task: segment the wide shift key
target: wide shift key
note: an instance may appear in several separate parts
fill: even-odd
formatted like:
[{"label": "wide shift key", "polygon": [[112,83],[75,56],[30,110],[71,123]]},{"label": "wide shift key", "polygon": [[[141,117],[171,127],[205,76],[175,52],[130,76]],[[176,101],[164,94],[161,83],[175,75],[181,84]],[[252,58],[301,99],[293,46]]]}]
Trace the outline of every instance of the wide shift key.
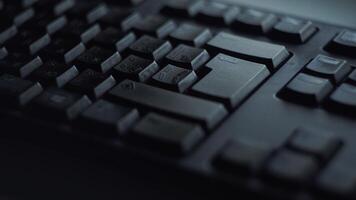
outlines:
[{"label": "wide shift key", "polygon": [[185,117],[203,124],[209,129],[214,128],[227,114],[227,112],[223,105],[218,103],[213,102],[188,96],[181,94],[158,88],[153,87],[149,85],[128,80],[122,82],[109,92],[110,96],[121,100],[125,100],[151,109],[175,115],[182,117]]},{"label": "wide shift key", "polygon": [[239,58],[267,65],[271,70],[272,70],[278,67],[289,57],[289,53],[287,49],[283,46],[260,41],[254,40],[223,32],[217,34],[214,38],[207,43],[207,47],[211,52],[216,53],[223,53]]}]

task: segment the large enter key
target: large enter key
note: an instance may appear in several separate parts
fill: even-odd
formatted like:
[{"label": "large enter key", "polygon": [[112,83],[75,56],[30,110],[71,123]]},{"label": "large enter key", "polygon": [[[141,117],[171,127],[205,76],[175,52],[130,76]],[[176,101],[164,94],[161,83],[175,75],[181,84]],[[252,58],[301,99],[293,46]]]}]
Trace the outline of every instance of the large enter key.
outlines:
[{"label": "large enter key", "polygon": [[223,32],[221,32],[212,39],[207,43],[207,47],[210,52],[218,54],[219,53],[223,53],[239,58],[267,65],[270,70],[276,69],[283,63],[287,60],[290,54],[284,46],[255,40],[246,38]]},{"label": "large enter key", "polygon": [[219,54],[209,62],[205,65],[212,70],[206,75],[206,76],[193,86],[192,90],[195,94],[208,97],[215,100],[225,103],[231,109],[235,107],[239,104],[265,80],[269,76],[270,72],[265,65],[243,60],[226,55],[222,54]]},{"label": "large enter key", "polygon": [[203,124],[206,128],[211,129],[215,127],[227,114],[227,111],[222,104],[177,93],[166,90],[141,83],[128,80],[124,80],[109,92],[111,98],[127,101],[157,111],[170,114],[181,117],[187,118],[190,120],[196,121]]}]

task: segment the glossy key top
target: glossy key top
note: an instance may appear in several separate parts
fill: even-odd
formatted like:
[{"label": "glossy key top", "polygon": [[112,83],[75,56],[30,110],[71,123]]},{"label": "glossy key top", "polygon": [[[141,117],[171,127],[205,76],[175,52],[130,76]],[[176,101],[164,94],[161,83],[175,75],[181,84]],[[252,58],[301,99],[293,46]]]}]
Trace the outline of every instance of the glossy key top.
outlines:
[{"label": "glossy key top", "polygon": [[341,54],[350,56],[355,57],[356,57],[355,50],[356,52],[356,31],[345,30],[341,32],[337,34],[337,35],[327,46],[327,50]]},{"label": "glossy key top", "polygon": [[234,108],[240,103],[252,92],[268,77],[270,73],[265,65],[255,63],[239,59],[223,54],[219,54],[208,63],[205,66],[212,70],[203,78],[199,82],[193,86],[192,91],[198,95],[200,95],[223,102],[230,108]]},{"label": "glossy key top", "polygon": [[217,53],[221,52],[233,56],[255,62],[264,64],[268,66],[270,70],[272,70],[280,66],[289,57],[289,53],[285,47],[280,45],[277,45],[265,42],[258,41],[246,38],[223,32],[222,32],[217,35],[211,40],[207,44],[208,50]]},{"label": "glossy key top", "polygon": [[190,119],[201,123],[209,129],[213,129],[227,114],[226,110],[222,104],[217,103],[189,96],[154,87],[145,84],[132,81],[128,80],[125,80],[115,87],[110,91],[110,97],[123,100],[133,103],[155,110],[183,117],[186,117]]},{"label": "glossy key top", "polygon": [[331,94],[327,107],[341,113],[355,115],[356,105],[356,87],[352,85],[346,83],[341,85]]}]

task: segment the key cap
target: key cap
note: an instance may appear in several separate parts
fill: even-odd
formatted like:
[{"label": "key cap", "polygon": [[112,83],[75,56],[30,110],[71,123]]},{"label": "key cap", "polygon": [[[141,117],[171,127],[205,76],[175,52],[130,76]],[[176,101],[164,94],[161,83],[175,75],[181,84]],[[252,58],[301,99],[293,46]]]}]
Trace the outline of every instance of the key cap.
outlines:
[{"label": "key cap", "polygon": [[308,72],[313,75],[318,76],[325,78],[331,79],[334,83],[337,83],[344,79],[351,70],[351,67],[347,65],[345,60],[342,60],[322,55],[319,55],[309,63],[306,67],[307,72]]},{"label": "key cap", "polygon": [[86,48],[84,44],[80,42],[69,41],[64,39],[57,39],[53,41],[52,41],[51,45],[44,49],[41,53],[44,58],[50,59],[54,59],[61,62],[67,63],[67,64],[73,61],[79,56],[83,53],[85,52]]},{"label": "key cap", "polygon": [[166,56],[166,59],[168,63],[184,68],[195,70],[199,68],[210,59],[209,53],[206,50],[192,47],[183,44],[178,46]]},{"label": "key cap", "polygon": [[72,90],[79,93],[88,95],[89,96],[94,99],[96,99],[102,96],[103,95],[108,91],[116,84],[116,80],[111,76],[104,75],[90,69],[88,69],[84,71],[79,75],[68,83],[67,87]]},{"label": "key cap", "polygon": [[18,31],[17,27],[11,23],[8,24],[2,23],[0,25],[0,44],[3,44],[10,39],[16,35]]},{"label": "key cap", "polygon": [[6,106],[12,105],[13,106],[23,106],[30,102],[32,99],[39,95],[42,91],[42,87],[39,83],[35,83],[30,81],[21,79],[12,75],[6,74],[4,74],[0,76],[0,97],[1,95],[0,101],[4,103],[5,103]]},{"label": "key cap", "polygon": [[101,32],[101,28],[99,24],[88,25],[84,22],[79,20],[74,20],[70,22],[59,32],[60,36],[69,40],[73,40],[77,42],[82,41],[80,42],[87,43],[93,39]]},{"label": "key cap", "polygon": [[139,21],[133,26],[133,30],[139,35],[149,35],[160,38],[163,38],[170,34],[176,27],[176,23],[172,21],[165,17],[157,15],[151,15],[146,17],[143,20]]},{"label": "key cap", "polygon": [[316,77],[302,73],[301,73],[291,80],[281,92],[280,95],[287,100],[308,105],[317,105],[322,102],[325,98],[333,89],[333,87],[330,81],[326,79]]},{"label": "key cap", "polygon": [[356,85],[356,70],[353,70],[351,74],[349,75],[347,79],[347,83],[351,83],[350,84]]},{"label": "key cap", "polygon": [[68,22],[66,17],[64,16],[59,17],[55,17],[51,15],[47,15],[47,13],[42,13],[38,14],[33,18],[29,21],[24,24],[23,26],[24,28],[32,31],[36,31],[44,33],[48,33],[49,35],[53,35],[67,25]]},{"label": "key cap", "polygon": [[304,128],[300,128],[295,130],[291,136],[288,141],[288,146],[293,149],[302,152],[312,155],[319,159],[323,161],[330,160],[331,156],[335,154],[341,145],[341,140],[337,138],[334,134],[327,132],[319,133]]},{"label": "key cap", "polygon": [[222,104],[217,103],[184,95],[166,90],[154,87],[140,83],[128,80],[125,80],[111,90],[109,93],[112,98],[117,99],[125,100],[129,102],[134,103],[155,110],[187,118],[204,124],[206,128],[213,129],[227,114],[227,112]]},{"label": "key cap", "polygon": [[34,31],[22,31],[14,37],[5,44],[9,49],[10,52],[20,52],[28,54],[35,55],[41,50],[45,47],[50,44],[51,40],[50,36],[48,34]]},{"label": "key cap", "polygon": [[324,192],[338,196],[338,198],[344,197],[348,197],[355,194],[356,184],[356,175],[353,167],[346,166],[346,164],[342,163],[338,163],[334,162],[334,163],[326,167],[326,169],[322,171],[316,182],[319,189],[320,189]]},{"label": "key cap", "polygon": [[168,65],[165,67],[160,71],[152,77],[152,80],[159,86],[182,93],[183,92],[189,88],[193,83],[197,81],[198,78],[194,71],[174,66],[175,65]]},{"label": "key cap", "polygon": [[266,166],[266,172],[272,177],[279,180],[287,181],[293,183],[305,184],[315,174],[318,169],[318,163],[311,157],[301,154],[297,153],[287,150],[282,150],[273,157],[268,162]]},{"label": "key cap", "polygon": [[352,85],[348,84],[343,84],[340,86],[331,94],[327,107],[338,112],[354,115],[354,111],[356,110],[356,87]]},{"label": "key cap", "polygon": [[205,1],[199,8],[197,14],[196,13],[196,18],[204,22],[205,23],[213,24],[214,25],[221,24],[230,25],[233,20],[239,12],[239,8],[237,7],[217,2],[209,1]]},{"label": "key cap", "polygon": [[288,17],[283,17],[273,28],[271,34],[272,37],[278,40],[281,40],[294,43],[304,43],[308,40],[316,33],[317,29],[317,27],[313,25],[314,24],[310,21],[306,21],[294,18]]},{"label": "key cap", "polygon": [[108,0],[111,4],[118,5],[124,5],[128,6],[127,5],[131,6],[133,5],[137,5],[144,2],[146,0],[119,0],[121,1],[113,0]]},{"label": "key cap", "polygon": [[244,11],[239,13],[234,21],[233,20],[232,26],[238,30],[242,30],[254,33],[266,33],[271,30],[271,29],[278,19],[274,14],[267,13],[260,11],[252,9],[248,9]]},{"label": "key cap", "polygon": [[32,76],[34,80],[38,80],[42,85],[47,86],[55,86],[59,88],[63,87],[66,84],[75,77],[79,74],[79,72],[75,66],[71,65],[63,64],[53,60],[45,62],[40,68],[39,68],[33,72]]},{"label": "key cap", "polygon": [[196,84],[192,88],[193,93],[204,97],[208,97],[212,99],[220,101],[226,104],[229,108],[233,108],[240,104],[243,100],[257,88],[270,74],[266,66],[264,65],[242,60],[229,56],[223,54],[219,54],[215,57],[205,66],[212,70],[202,79]]},{"label": "key cap", "polygon": [[180,0],[178,1],[174,0],[170,0],[166,2],[165,2],[164,6],[162,10],[162,13],[169,15],[178,16],[185,16],[183,17],[195,16],[199,10],[201,5],[202,5],[202,1],[196,0]]},{"label": "key cap", "polygon": [[104,16],[109,13],[109,9],[105,3],[99,3],[95,1],[91,2],[77,2],[74,7],[70,10],[68,14],[73,18],[84,18],[89,24],[95,22]]},{"label": "key cap", "polygon": [[83,111],[90,106],[91,102],[87,96],[69,92],[61,89],[55,88],[48,88],[40,95],[34,99],[33,104],[33,108],[36,113],[40,115],[58,120],[73,120]]},{"label": "key cap", "polygon": [[10,55],[5,59],[0,61],[0,71],[3,72],[11,74],[19,77],[24,78],[28,76],[35,70],[40,67],[43,63],[41,58],[39,56],[35,57],[28,56],[21,54],[14,53]]},{"label": "key cap", "polygon": [[93,40],[94,45],[101,46],[109,49],[116,50],[121,53],[125,50],[133,43],[136,41],[136,37],[134,33],[130,32],[129,33],[125,33],[121,32],[115,28],[109,27],[97,35]]},{"label": "key cap", "polygon": [[8,56],[8,52],[6,48],[5,47],[1,47],[0,50],[0,60],[2,60]]},{"label": "key cap", "polygon": [[28,21],[32,18],[34,17],[35,13],[34,9],[33,8],[29,8],[25,10],[24,10],[19,13],[16,14],[13,19],[14,24],[19,27],[20,26],[24,24],[24,23]]},{"label": "key cap", "polygon": [[158,61],[161,59],[172,50],[172,46],[169,42],[164,40],[158,39],[148,36],[145,35],[140,38],[129,47],[130,54],[131,53],[148,59],[152,59]]},{"label": "key cap", "polygon": [[109,137],[113,137],[124,134],[128,131],[139,118],[139,113],[137,109],[117,104],[112,103],[104,100],[100,100],[93,104],[80,115],[80,122],[82,127],[99,136]]},{"label": "key cap", "polygon": [[356,57],[355,53],[354,53],[356,49],[356,32],[348,30],[345,30],[341,32],[328,44],[327,49],[327,50],[341,54],[342,54],[349,56]]},{"label": "key cap", "polygon": [[246,38],[238,36],[223,32],[221,32],[207,43],[207,49],[215,53],[223,53],[228,54],[232,56],[267,65],[271,70],[276,68],[286,61],[289,56],[289,52],[287,50],[284,46],[267,43]]},{"label": "key cap", "polygon": [[25,8],[25,7],[29,7],[38,2],[38,0],[17,0],[19,1],[14,1],[8,2],[6,3],[10,3],[12,5],[19,6]]},{"label": "key cap", "polygon": [[56,16],[60,16],[64,14],[68,11],[73,8],[75,4],[75,0],[42,0],[35,4],[36,8],[37,8],[42,11],[45,10],[55,15]]},{"label": "key cap", "polygon": [[160,115],[153,113],[148,113],[133,129],[134,137],[136,137],[141,143],[157,149],[161,152],[165,152],[180,155],[185,154],[193,150],[194,147],[202,140],[204,136],[204,132],[198,124],[193,123],[179,120]]},{"label": "key cap", "polygon": [[76,66],[79,68],[83,69],[88,68],[92,69],[98,72],[105,73],[121,61],[121,55],[117,52],[113,52],[115,51],[108,50],[95,46],[94,46],[79,56],[76,62]]},{"label": "key cap", "polygon": [[131,29],[135,24],[139,22],[142,18],[140,14],[135,12],[133,14],[132,11],[128,9],[123,9],[119,7],[114,7],[116,8],[111,9],[110,12],[100,19],[100,22],[106,26],[116,27],[125,32]]},{"label": "key cap", "polygon": [[224,171],[229,171],[239,173],[243,175],[257,172],[262,168],[264,163],[267,159],[271,152],[271,150],[263,145],[264,144],[259,144],[255,142],[239,141],[233,141],[225,145],[214,161],[216,167]]},{"label": "key cap", "polygon": [[176,44],[183,43],[192,46],[200,47],[204,45],[206,42],[212,38],[212,34],[210,30],[207,28],[201,27],[201,26],[185,23],[181,25],[169,35],[169,40]]},{"label": "key cap", "polygon": [[154,74],[159,70],[159,68],[158,64],[154,61],[149,60],[138,57],[133,55],[130,55],[126,58],[120,63],[114,67],[114,73],[117,77],[125,79],[126,78],[141,82],[145,82],[146,81]]}]

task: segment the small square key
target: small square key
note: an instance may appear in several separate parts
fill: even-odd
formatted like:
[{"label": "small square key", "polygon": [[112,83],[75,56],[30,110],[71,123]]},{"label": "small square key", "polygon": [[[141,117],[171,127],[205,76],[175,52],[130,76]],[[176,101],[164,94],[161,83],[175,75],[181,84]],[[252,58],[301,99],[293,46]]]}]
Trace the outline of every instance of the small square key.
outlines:
[{"label": "small square key", "polygon": [[129,47],[130,54],[131,53],[148,59],[152,59],[157,61],[163,58],[168,52],[172,50],[172,46],[170,42],[168,41],[163,40],[154,38],[150,36],[145,35],[140,38],[134,43]]},{"label": "small square key", "polygon": [[95,99],[100,97],[103,95],[116,84],[116,80],[111,76],[108,76],[95,71],[90,69],[88,69],[84,71],[78,76],[68,83],[67,88],[68,88],[76,92],[89,95],[91,98]]},{"label": "small square key", "polygon": [[142,144],[146,144],[147,146],[161,150],[160,152],[165,152],[174,154],[179,155],[185,154],[189,152],[201,141],[204,136],[204,133],[201,127],[197,124],[189,122],[179,120],[167,117],[153,113],[150,113],[143,118],[133,129],[134,135]]},{"label": "small square key", "polygon": [[139,118],[139,113],[137,109],[130,107],[122,105],[116,104],[103,100],[99,100],[83,112],[80,116],[80,120],[82,127],[99,136],[106,137],[104,136],[110,137],[114,137],[120,135],[125,134],[128,130]]},{"label": "small square key", "polygon": [[5,47],[1,47],[0,50],[0,60],[2,60],[8,56],[8,52],[6,48]]},{"label": "small square key", "polygon": [[72,62],[86,50],[86,48],[84,44],[80,42],[70,41],[63,39],[60,38],[55,40],[48,47],[43,50],[41,54],[43,55],[44,59],[54,59],[61,62],[68,63]]},{"label": "small square key", "polygon": [[42,85],[47,86],[55,86],[59,88],[62,87],[79,74],[79,72],[75,66],[61,63],[52,60],[46,62],[38,69],[33,72],[32,76],[34,80],[38,80]]},{"label": "small square key", "polygon": [[278,40],[283,40],[288,42],[299,43],[304,43],[309,39],[316,33],[317,29],[317,27],[313,25],[313,23],[309,21],[300,20],[295,18],[285,17],[280,20],[273,28],[271,33],[272,37],[273,37]]},{"label": "small square key", "polygon": [[325,104],[326,108],[330,109],[339,113],[346,114],[353,116],[355,116],[356,106],[356,86],[346,83],[344,83],[339,86],[330,96],[328,101],[326,105]]},{"label": "small square key", "polygon": [[242,30],[254,33],[267,33],[273,26],[277,21],[279,19],[273,14],[267,13],[260,11],[252,9],[246,9],[238,14],[235,20],[232,25],[238,30]]},{"label": "small square key", "polygon": [[111,9],[109,13],[103,17],[101,18],[100,22],[106,26],[110,26],[118,28],[123,31],[127,31],[129,30],[137,23],[142,19],[140,14],[132,11],[128,9],[123,9],[119,7],[114,7],[116,8]]},{"label": "small square key", "polygon": [[90,1],[88,2],[77,2],[74,7],[70,10],[68,14],[73,18],[81,18],[85,19],[87,23],[93,23],[95,22],[107,14],[108,14],[109,10],[108,6],[104,3],[99,3],[95,1],[91,2]]},{"label": "small square key", "polygon": [[338,83],[345,78],[350,71],[351,71],[351,66],[347,65],[345,60],[342,60],[323,55],[319,55],[309,63],[306,67],[306,71],[314,75],[330,79],[334,83]]},{"label": "small square key", "polygon": [[40,95],[33,100],[33,108],[35,113],[41,115],[58,120],[73,120],[83,111],[90,106],[91,102],[87,96],[69,92],[58,88],[51,88],[53,87],[47,89]]},{"label": "small square key", "polygon": [[176,23],[171,20],[165,17],[157,15],[151,15],[147,17],[137,23],[133,26],[133,29],[137,34],[142,35],[148,34],[149,35],[160,38],[163,38],[170,34],[176,27]]},{"label": "small square key", "polygon": [[42,11],[42,10],[46,10],[47,12],[52,14],[56,16],[60,16],[62,15],[74,7],[75,3],[76,3],[75,0],[41,0],[36,3],[35,7]]},{"label": "small square key", "polygon": [[99,24],[88,25],[88,24],[83,21],[79,20],[72,20],[60,31],[58,33],[59,36],[65,38],[69,40],[73,40],[77,42],[81,42],[86,43],[90,41],[96,37],[101,31],[101,28]]},{"label": "small square key", "polygon": [[215,24],[213,25],[219,24],[228,25],[232,22],[239,12],[240,10],[238,7],[232,6],[222,3],[210,1],[205,1],[199,8],[198,13],[197,11],[196,18],[197,18],[203,22],[209,24]]},{"label": "small square key", "polygon": [[9,24],[5,23],[0,24],[0,44],[3,44],[10,39],[15,36],[18,32],[18,31],[17,27],[10,22]]},{"label": "small square key", "polygon": [[117,77],[122,78],[128,78],[137,81],[144,82],[146,81],[154,74],[159,70],[159,68],[158,64],[154,61],[142,58],[139,57],[134,55],[131,55],[126,58],[120,63],[114,67],[114,72]]},{"label": "small square key", "polygon": [[39,83],[28,81],[30,80],[24,80],[9,74],[4,74],[0,76],[0,101],[4,103],[6,103],[6,105],[23,106],[41,93],[43,89],[41,85]]},{"label": "small square key", "polygon": [[35,70],[40,67],[43,63],[41,58],[38,56],[36,57],[28,56],[21,54],[15,53],[13,53],[6,57],[6,59],[0,60],[0,71],[3,72],[18,76],[19,77],[24,78],[28,76]]},{"label": "small square key", "polygon": [[212,38],[212,34],[210,30],[207,28],[197,25],[190,24],[186,23],[185,23],[181,25],[175,30],[170,34],[169,38],[172,42],[176,44],[183,43],[192,46],[200,47],[204,45],[206,42]]},{"label": "small square key", "polygon": [[125,50],[133,43],[136,41],[136,37],[134,33],[130,32],[128,33],[124,33],[115,28],[111,27],[109,27],[100,33],[93,39],[93,43],[98,46],[104,47],[109,49],[116,50],[121,53]]},{"label": "small square key", "polygon": [[202,65],[208,61],[210,57],[208,52],[206,50],[185,45],[181,44],[168,54],[166,57],[167,62],[173,65],[174,65],[185,68],[195,70],[199,69]]},{"label": "small square key", "polygon": [[66,17],[64,16],[57,17],[52,15],[48,15],[47,13],[40,13],[33,18],[29,21],[25,23],[22,27],[34,31],[44,32],[50,34],[48,35],[52,35],[54,34],[60,30],[67,25],[68,21]]},{"label": "small square key", "polygon": [[182,93],[183,92],[190,87],[193,83],[197,81],[198,78],[194,71],[174,66],[175,65],[168,65],[165,67],[160,71],[152,77],[156,84],[165,88],[180,92]]},{"label": "small square key", "polygon": [[121,60],[121,56],[118,52],[105,49],[95,46],[94,46],[88,50],[78,57],[78,58],[76,62],[76,66],[80,69],[90,68],[96,71],[104,73],[111,69],[114,65],[118,64]]},{"label": "small square key", "polygon": [[161,12],[168,15],[177,16],[187,17],[191,16],[195,16],[199,10],[200,7],[202,3],[202,1],[198,0],[178,0],[180,1],[174,0],[169,0],[167,1],[166,1],[164,6]]},{"label": "small square key", "polygon": [[356,31],[347,30],[343,30],[343,31],[336,35],[336,37],[326,46],[327,50],[338,53],[339,54],[355,57],[356,57],[356,56],[354,52],[356,51]]}]

